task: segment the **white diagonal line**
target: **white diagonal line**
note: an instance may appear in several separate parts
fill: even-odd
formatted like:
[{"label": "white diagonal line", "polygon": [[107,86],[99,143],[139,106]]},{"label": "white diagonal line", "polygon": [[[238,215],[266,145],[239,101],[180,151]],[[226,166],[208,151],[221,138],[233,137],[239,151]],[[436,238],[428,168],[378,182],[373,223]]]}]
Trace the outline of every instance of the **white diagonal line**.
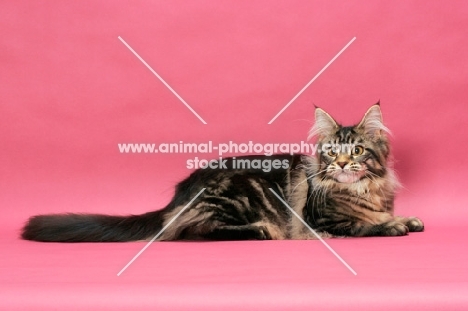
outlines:
[{"label": "white diagonal line", "polygon": [[272,188],[268,188],[296,217],[314,234],[328,249],[331,252],[355,275],[357,275],[357,273],[339,256],[322,238],[294,211]]},{"label": "white diagonal line", "polygon": [[203,124],[207,124],[200,116],[183,98],[173,89],[165,82],[163,78],[150,67],[130,46],[126,43],[124,39],[123,39],[119,36],[118,38],[135,56],[153,73],[170,91],[199,119]]},{"label": "white diagonal line", "polygon": [[144,248],[139,251],[133,258],[130,262],[128,262],[124,268],[116,275],[119,276],[138,258],[155,240],[173,223],[195,200],[197,198],[204,192],[206,188],[203,188],[203,189],[199,191],[195,197],[185,206],[161,229],[159,233],[155,236],[146,244]]},{"label": "white diagonal line", "polygon": [[281,111],[279,111],[273,119],[268,122],[268,124],[272,124],[275,120],[277,118],[307,89],[331,64],[349,47],[356,38],[357,37],[353,37],[350,42],[343,48],[318,72],[302,89],[283,107]]}]

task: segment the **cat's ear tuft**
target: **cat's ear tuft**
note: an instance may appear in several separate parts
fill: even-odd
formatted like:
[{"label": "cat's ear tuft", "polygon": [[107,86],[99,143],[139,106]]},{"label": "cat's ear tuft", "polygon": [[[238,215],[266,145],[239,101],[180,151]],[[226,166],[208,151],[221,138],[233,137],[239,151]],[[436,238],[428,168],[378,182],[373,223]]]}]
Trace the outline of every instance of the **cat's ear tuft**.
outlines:
[{"label": "cat's ear tuft", "polygon": [[365,134],[371,137],[378,137],[382,136],[384,132],[389,133],[391,132],[389,130],[383,123],[382,115],[380,107],[380,101],[379,101],[368,109],[360,123],[356,127],[363,130]]},{"label": "cat's ear tuft", "polygon": [[335,120],[326,112],[323,109],[316,107],[315,112],[315,121],[314,126],[309,130],[308,140],[315,136],[324,137],[335,133],[339,128],[339,126]]}]

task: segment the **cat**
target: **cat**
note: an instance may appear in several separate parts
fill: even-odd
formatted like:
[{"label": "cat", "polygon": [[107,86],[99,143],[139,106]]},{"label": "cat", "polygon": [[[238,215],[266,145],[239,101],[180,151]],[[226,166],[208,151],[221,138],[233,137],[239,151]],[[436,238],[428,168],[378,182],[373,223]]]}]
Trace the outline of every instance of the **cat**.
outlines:
[{"label": "cat", "polygon": [[[28,240],[56,242],[115,242],[149,240],[159,233],[158,240],[168,241],[181,240],[259,240],[316,239],[315,235],[291,211],[289,207],[297,213],[317,235],[325,237],[403,236],[411,232],[424,231],[424,223],[416,217],[402,217],[393,215],[395,193],[399,185],[389,159],[390,150],[387,135],[389,130],[383,125],[380,102],[369,108],[360,122],[353,126],[342,126],[321,108],[315,108],[315,123],[309,133],[309,139],[316,136],[319,153],[315,155],[293,154],[282,154],[270,156],[255,155],[236,158],[248,161],[269,159],[278,163],[287,163],[269,171],[251,168],[232,169],[234,158],[226,158],[227,169],[198,169],[177,185],[173,199],[165,208],[140,215],[120,216],[89,214],[63,214],[41,215],[31,217],[22,230],[22,238]],[[179,214],[178,218],[170,223]]]}]

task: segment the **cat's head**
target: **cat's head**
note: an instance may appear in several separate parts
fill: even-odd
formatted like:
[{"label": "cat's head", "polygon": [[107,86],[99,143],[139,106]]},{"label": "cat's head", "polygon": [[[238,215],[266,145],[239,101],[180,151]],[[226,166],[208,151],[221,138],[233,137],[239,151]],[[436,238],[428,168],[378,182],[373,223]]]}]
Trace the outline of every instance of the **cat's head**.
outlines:
[{"label": "cat's head", "polygon": [[318,146],[317,161],[315,170],[322,180],[326,180],[348,184],[357,182],[366,179],[372,180],[380,177],[384,177],[387,172],[387,162],[389,154],[389,143],[386,135],[389,131],[383,123],[379,102],[368,109],[361,121],[357,124],[353,126],[343,126],[338,123],[326,112],[320,108],[316,108],[315,113],[315,123],[309,133],[309,138],[316,137]]}]

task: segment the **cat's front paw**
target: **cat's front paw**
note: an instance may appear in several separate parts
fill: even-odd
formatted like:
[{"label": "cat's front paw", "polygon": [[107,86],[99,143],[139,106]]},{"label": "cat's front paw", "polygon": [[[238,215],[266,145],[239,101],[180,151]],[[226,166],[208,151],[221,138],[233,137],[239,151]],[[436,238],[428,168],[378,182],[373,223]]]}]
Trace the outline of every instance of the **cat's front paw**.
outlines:
[{"label": "cat's front paw", "polygon": [[410,232],[420,232],[424,231],[424,225],[422,221],[416,217],[409,217],[408,219],[407,217],[405,224],[408,228]]},{"label": "cat's front paw", "polygon": [[258,226],[258,230],[256,232],[256,239],[259,240],[272,240],[272,237],[270,233],[266,227],[264,226]]},{"label": "cat's front paw", "polygon": [[405,235],[409,232],[409,228],[405,225],[402,223],[395,221],[391,221],[382,225],[382,230],[381,232],[383,236],[401,236]]}]

